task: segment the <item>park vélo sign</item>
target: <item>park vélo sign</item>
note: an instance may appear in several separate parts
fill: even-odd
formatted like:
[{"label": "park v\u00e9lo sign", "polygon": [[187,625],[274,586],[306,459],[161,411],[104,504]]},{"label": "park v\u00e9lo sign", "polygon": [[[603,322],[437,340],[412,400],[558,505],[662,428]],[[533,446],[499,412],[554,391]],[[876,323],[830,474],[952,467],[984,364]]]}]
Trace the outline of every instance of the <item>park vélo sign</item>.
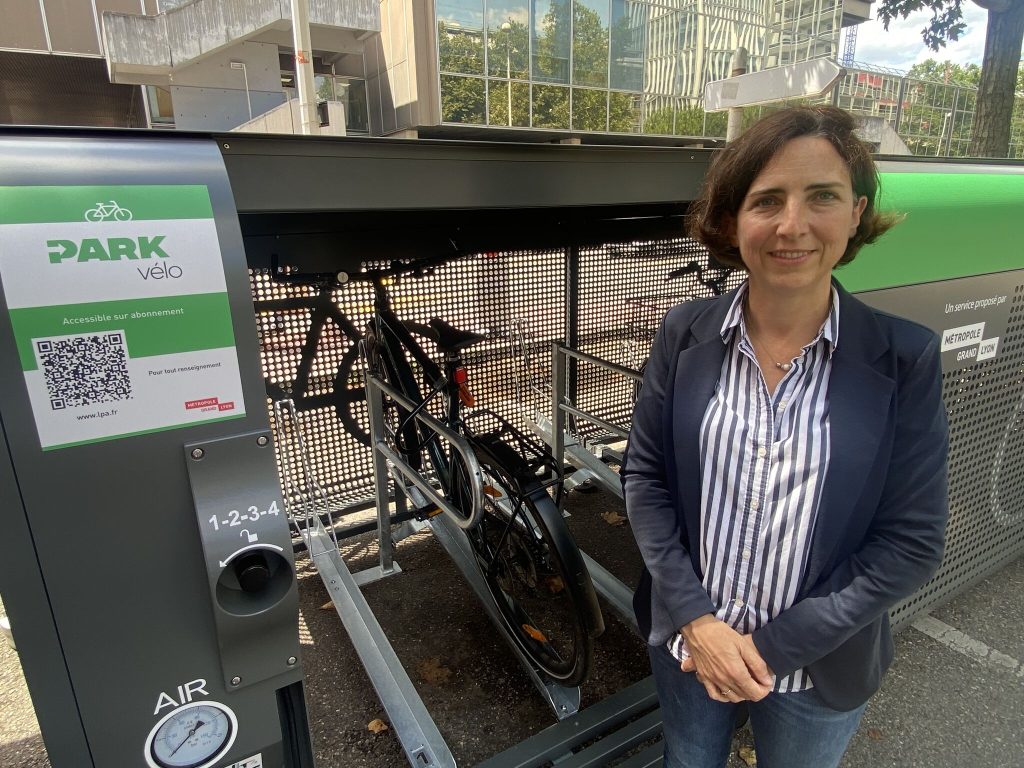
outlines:
[{"label": "park v\u00e9lo sign", "polygon": [[828,59],[816,59],[789,65],[767,69],[722,80],[713,81],[705,84],[704,109],[708,112],[722,111],[734,107],[748,106],[795,98],[820,96],[828,92],[844,74],[844,70],[836,63]]}]

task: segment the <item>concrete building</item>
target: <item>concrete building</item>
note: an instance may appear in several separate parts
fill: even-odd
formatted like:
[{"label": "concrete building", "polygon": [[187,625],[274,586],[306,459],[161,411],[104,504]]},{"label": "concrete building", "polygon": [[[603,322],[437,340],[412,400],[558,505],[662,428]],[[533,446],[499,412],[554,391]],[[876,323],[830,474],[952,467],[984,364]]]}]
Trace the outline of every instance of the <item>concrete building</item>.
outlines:
[{"label": "concrete building", "polygon": [[[157,127],[220,131],[240,128],[295,132],[295,78],[289,1],[282,0],[4,0],[5,20],[0,29],[0,123]],[[325,133],[369,133],[363,52],[369,39],[380,36],[380,18],[377,0],[309,0],[315,81]]]},{"label": "concrete building", "polygon": [[[748,48],[751,71],[819,57],[837,58],[841,28],[868,19],[866,0],[309,0],[313,61],[325,132],[401,136],[558,140],[586,134],[588,141],[636,141],[641,136],[722,136],[725,115],[705,117],[701,106],[704,83],[728,76],[736,46]],[[147,126],[202,130],[297,131],[290,0],[6,0],[11,9],[0,35],[0,122]]]}]

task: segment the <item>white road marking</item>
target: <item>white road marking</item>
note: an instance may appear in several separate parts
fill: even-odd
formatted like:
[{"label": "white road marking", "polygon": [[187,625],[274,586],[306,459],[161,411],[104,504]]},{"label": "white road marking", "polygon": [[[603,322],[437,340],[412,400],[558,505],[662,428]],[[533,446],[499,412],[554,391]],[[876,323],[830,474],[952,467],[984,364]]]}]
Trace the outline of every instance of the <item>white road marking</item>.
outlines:
[{"label": "white road marking", "polygon": [[929,615],[925,615],[913,620],[912,627],[943,644],[952,650],[973,660],[992,666],[1001,668],[1020,678],[1024,678],[1024,665],[1019,661],[988,646],[984,643],[972,638],[959,630]]}]

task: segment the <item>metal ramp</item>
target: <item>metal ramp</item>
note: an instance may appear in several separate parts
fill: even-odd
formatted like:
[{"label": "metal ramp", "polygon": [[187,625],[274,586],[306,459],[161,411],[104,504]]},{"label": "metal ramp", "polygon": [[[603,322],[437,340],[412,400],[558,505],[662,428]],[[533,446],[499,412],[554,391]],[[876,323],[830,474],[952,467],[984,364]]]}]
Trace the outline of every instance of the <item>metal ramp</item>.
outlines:
[{"label": "metal ramp", "polygon": [[[552,763],[559,768],[596,768],[613,764],[621,768],[653,768],[662,766],[662,747],[661,742],[662,722],[653,677],[648,677],[556,724],[479,764],[475,768],[540,768]],[[621,762],[613,762],[639,747],[642,749]]]}]

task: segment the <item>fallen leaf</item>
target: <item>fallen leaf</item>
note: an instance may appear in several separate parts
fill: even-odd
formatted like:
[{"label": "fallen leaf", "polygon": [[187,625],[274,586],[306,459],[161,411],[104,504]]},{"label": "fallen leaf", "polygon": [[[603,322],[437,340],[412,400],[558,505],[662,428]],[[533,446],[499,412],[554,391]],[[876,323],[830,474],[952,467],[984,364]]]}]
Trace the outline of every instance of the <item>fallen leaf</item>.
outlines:
[{"label": "fallen leaf", "polygon": [[377,718],[368,723],[367,729],[373,733],[376,734],[389,730],[388,725],[381,719]]},{"label": "fallen leaf", "polygon": [[874,728],[869,728],[867,731],[867,736],[871,739],[876,741],[880,741],[884,739],[882,732],[878,729]]},{"label": "fallen leaf", "polygon": [[444,684],[449,681],[451,674],[451,670],[441,665],[441,660],[437,657],[432,657],[419,663],[418,668],[418,672],[421,678],[426,682],[433,684]]},{"label": "fallen leaf", "polygon": [[609,511],[601,514],[601,516],[605,521],[605,522],[611,526],[619,526],[623,525],[627,522],[627,518],[616,511]]},{"label": "fallen leaf", "polygon": [[544,585],[549,594],[555,595],[556,594],[560,594],[565,588],[565,584],[561,577],[557,576],[549,576],[543,580]]},{"label": "fallen leaf", "polygon": [[746,765],[751,767],[756,766],[757,762],[756,753],[754,748],[749,746],[744,746],[739,748],[738,752],[740,757]]},{"label": "fallen leaf", "polygon": [[319,610],[324,611],[329,611],[334,609],[334,603],[331,601],[329,601],[320,606]]},{"label": "fallen leaf", "polygon": [[524,623],[521,628],[534,640],[541,643],[546,643],[547,639],[543,632],[532,626]]}]

